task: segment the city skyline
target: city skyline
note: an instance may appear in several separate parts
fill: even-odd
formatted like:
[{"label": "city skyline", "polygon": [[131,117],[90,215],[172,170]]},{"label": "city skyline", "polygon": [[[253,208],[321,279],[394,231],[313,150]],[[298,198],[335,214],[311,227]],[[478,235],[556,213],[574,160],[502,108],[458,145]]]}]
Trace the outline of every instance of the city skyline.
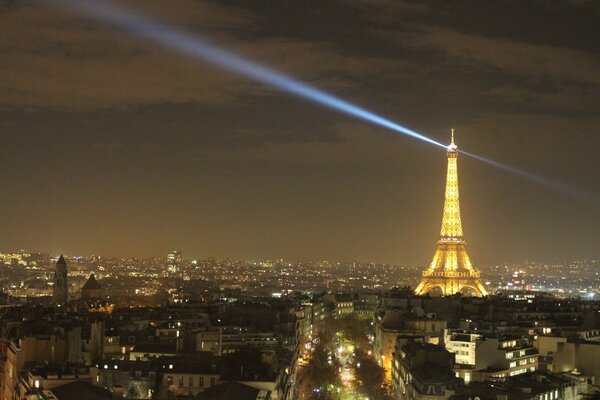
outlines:
[{"label": "city skyline", "polygon": [[349,0],[0,0],[0,303],[0,400],[600,400],[600,157],[596,156],[600,145],[600,1],[590,0],[521,1]]},{"label": "city skyline", "polygon": [[[427,263],[436,241],[443,197],[444,159],[443,151],[319,107],[179,55],[63,10],[34,3],[7,2],[1,5],[0,19],[8,34],[0,36],[0,48],[7,56],[0,65],[0,136],[6,160],[0,174],[5,186],[0,197],[1,250],[24,248],[50,253],[161,256],[176,247],[191,258],[216,258],[364,261],[387,263]],[[513,7],[464,4],[458,7],[380,0],[347,4],[337,1],[320,2],[305,8],[283,3],[268,7],[244,2],[180,2],[169,8],[157,1],[129,3],[133,9],[188,30],[385,115],[446,144],[452,127],[463,149],[566,184],[565,191],[552,190],[468,158],[461,158],[461,192],[469,249],[475,266],[526,260],[555,261],[598,257],[600,211],[598,206],[600,161],[596,155],[600,120],[597,114],[600,62],[594,39],[600,32],[593,22],[600,12],[594,2],[520,5],[516,15]]]}]

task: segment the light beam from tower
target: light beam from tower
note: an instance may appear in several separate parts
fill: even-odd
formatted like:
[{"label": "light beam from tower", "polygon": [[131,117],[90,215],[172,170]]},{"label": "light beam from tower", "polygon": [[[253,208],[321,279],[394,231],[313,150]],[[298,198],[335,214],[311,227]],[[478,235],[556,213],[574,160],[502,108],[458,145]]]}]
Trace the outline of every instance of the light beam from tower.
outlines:
[{"label": "light beam from tower", "polygon": [[[59,6],[68,8],[97,21],[108,24],[142,38],[147,39],[164,47],[178,52],[191,58],[218,66],[291,94],[322,105],[359,119],[443,148],[447,147],[431,138],[390,120],[364,108],[272,69],[222,48],[196,35],[174,28],[138,14],[127,8],[99,0],[45,0],[44,4],[52,3]],[[597,204],[600,200],[598,196],[534,174],[507,165],[472,153],[461,151],[463,154],[544,186]]]},{"label": "light beam from tower", "polygon": [[148,39],[169,49],[195,59],[215,65],[294,95],[368,122],[440,147],[445,146],[431,138],[421,134],[350,102],[302,82],[275,70],[221,48],[200,37],[155,21],[135,13],[127,8],[99,0],[52,0],[52,3],[62,6],[67,6],[71,9],[84,14],[88,17],[113,26],[142,38]]}]

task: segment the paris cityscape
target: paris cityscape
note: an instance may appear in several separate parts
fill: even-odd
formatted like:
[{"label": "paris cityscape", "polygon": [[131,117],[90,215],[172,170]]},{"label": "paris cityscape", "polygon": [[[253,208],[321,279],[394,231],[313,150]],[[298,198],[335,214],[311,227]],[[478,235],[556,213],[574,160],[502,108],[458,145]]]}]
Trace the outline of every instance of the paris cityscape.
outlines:
[{"label": "paris cityscape", "polygon": [[416,0],[323,0],[307,2],[227,0],[0,0],[0,144],[2,151],[0,210],[0,400],[596,400],[600,398],[600,143],[600,3],[590,0],[485,2]]},{"label": "paris cityscape", "polygon": [[[97,280],[102,280],[107,296],[117,301],[127,299],[134,302],[155,301],[159,294],[184,295],[186,288],[197,295],[223,290],[233,293],[246,293],[267,297],[339,291],[375,293],[384,292],[395,286],[418,286],[425,265],[393,265],[369,263],[340,263],[321,261],[294,263],[283,260],[187,260],[181,251],[172,251],[163,257],[147,258],[115,258],[95,256],[65,256],[68,261],[71,290],[77,292],[84,285],[90,274],[94,273]],[[592,300],[600,295],[600,280],[597,260],[579,260],[553,264],[526,262],[510,265],[480,266],[486,287],[493,293],[502,293],[515,290],[550,293],[557,298],[582,298]],[[3,266],[0,287],[3,292],[15,299],[22,299],[51,296],[55,266],[58,256],[20,250],[13,253],[0,253]]]}]

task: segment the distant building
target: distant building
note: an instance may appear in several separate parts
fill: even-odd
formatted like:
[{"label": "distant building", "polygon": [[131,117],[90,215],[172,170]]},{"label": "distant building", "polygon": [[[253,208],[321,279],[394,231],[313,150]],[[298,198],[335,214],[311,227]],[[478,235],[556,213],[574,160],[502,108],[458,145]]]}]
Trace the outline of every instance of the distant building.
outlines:
[{"label": "distant building", "polygon": [[114,309],[114,304],[107,300],[104,290],[100,284],[96,279],[94,274],[92,273],[81,289],[81,297],[78,309],[83,312],[89,312],[111,314]]},{"label": "distant building", "polygon": [[525,337],[517,335],[504,335],[482,334],[466,331],[446,331],[444,337],[444,344],[447,350],[455,354],[456,360],[455,373],[467,382],[492,380],[497,381],[505,380],[510,377],[538,370],[538,358],[539,352],[533,345],[531,340]]},{"label": "distant building", "polygon": [[160,360],[153,360],[148,362],[142,361],[116,360],[100,360],[96,369],[96,377],[95,381],[97,385],[102,386],[116,394],[122,391],[122,396],[126,398],[139,400],[152,398],[153,394],[157,391],[161,370]]},{"label": "distant building", "polygon": [[554,355],[553,366],[553,370],[557,372],[578,371],[593,377],[596,384],[600,381],[600,342],[584,341],[579,339],[561,343],[557,343],[557,350]]},{"label": "distant building", "polygon": [[374,354],[377,361],[386,370],[386,380],[390,380],[392,365],[392,353],[397,345],[397,341],[400,340],[402,344],[411,340],[431,343],[436,344],[440,343],[443,336],[444,331],[447,327],[447,321],[438,319],[436,315],[432,313],[427,315],[421,312],[415,313],[403,310],[391,309],[386,309],[383,315],[378,316],[375,322],[374,349]]},{"label": "distant building", "polygon": [[[470,365],[474,366],[476,363],[476,354],[477,340],[481,338],[481,334],[459,331],[452,331],[446,330],[444,334],[444,345],[447,350],[455,354],[455,360],[456,364],[466,365]],[[469,380],[465,378],[465,382]]]},{"label": "distant building", "polygon": [[336,317],[342,317],[346,315],[352,314],[354,310],[354,304],[352,295],[348,294],[326,294],[322,296],[321,300],[327,304],[333,304],[333,315]]},{"label": "distant building", "polygon": [[370,293],[360,293],[355,295],[354,300],[354,313],[358,315],[364,315],[370,317],[374,317],[379,307],[380,299],[378,294]]},{"label": "distant building", "polygon": [[271,398],[271,392],[267,390],[258,389],[242,383],[236,382],[225,382],[227,383],[222,383],[208,389],[205,392],[198,394],[197,399],[202,400],[228,400],[232,399],[241,400],[267,400]]},{"label": "distant building", "polygon": [[212,353],[205,352],[203,353],[197,353],[192,357],[161,357],[160,362],[161,376],[159,384],[159,388],[156,398],[165,399],[174,399],[178,396],[194,396],[203,391],[216,385],[218,380],[221,375],[219,365],[220,361],[219,357],[215,357]]},{"label": "distant building", "polygon": [[[8,340],[3,345],[2,361],[4,365],[2,373],[0,371],[1,389],[0,399],[20,399],[25,397],[19,397],[19,393],[27,392],[27,385],[21,385],[24,371],[31,366],[46,366],[75,365],[82,359],[82,327],[65,320],[64,327],[59,324],[36,317],[13,325],[7,333]],[[42,388],[42,378],[34,378],[31,384],[35,389]],[[45,378],[57,382],[52,376]],[[37,386],[34,380],[38,381]]]},{"label": "distant building", "polygon": [[167,259],[167,272],[170,274],[175,274],[180,272],[181,265],[182,261],[182,254],[181,252],[176,250],[169,253],[168,252]]},{"label": "distant building", "polygon": [[584,399],[591,394],[590,386],[584,377],[574,374],[553,374],[534,372],[516,376],[509,378],[504,382],[475,382],[458,389],[455,394],[450,395],[449,400],[471,400],[475,399],[486,400],[579,400]]},{"label": "distant building", "polygon": [[536,371],[538,364],[538,350],[534,348],[530,340],[526,338],[518,336],[506,336],[498,338],[488,337],[479,342],[477,347],[476,356],[475,372],[477,380],[502,380],[515,375]]},{"label": "distant building", "polygon": [[140,343],[133,346],[133,350],[130,351],[129,358],[132,361],[146,361],[157,358],[161,357],[170,356],[176,356],[176,343]]},{"label": "distant building", "polygon": [[62,254],[56,264],[54,276],[53,296],[52,297],[54,304],[64,304],[68,302],[68,279],[67,264]]},{"label": "distant building", "polygon": [[532,303],[534,299],[540,296],[540,293],[522,289],[510,289],[506,290],[498,291],[497,295],[500,297],[505,297],[512,300],[521,301],[526,301]]},{"label": "distant building", "polygon": [[202,331],[198,332],[196,336],[196,351],[207,351],[211,352],[216,355],[222,355],[222,347],[223,343],[222,338],[222,330],[218,329],[220,330]]},{"label": "distant building", "polygon": [[455,390],[464,384],[462,379],[458,378],[453,371],[454,361],[454,356],[441,346],[429,344],[412,342],[401,346],[397,346],[394,352],[393,369],[393,380],[394,398],[401,400],[444,400],[448,397],[447,390]]},{"label": "distant building", "polygon": [[41,391],[39,399],[44,400],[115,400],[113,393],[108,390],[84,381],[75,381],[58,386],[50,390]]},{"label": "distant building", "polygon": [[103,291],[101,286],[95,278],[95,275],[92,273],[86,282],[83,286],[81,290],[81,300],[102,300],[104,297]]},{"label": "distant building", "polygon": [[78,381],[85,382],[91,385],[92,379],[89,367],[69,367],[64,365],[53,367],[36,367],[28,371],[19,382],[19,392],[22,394],[29,394],[34,398],[36,392],[47,390],[51,390],[57,387],[70,383]]}]

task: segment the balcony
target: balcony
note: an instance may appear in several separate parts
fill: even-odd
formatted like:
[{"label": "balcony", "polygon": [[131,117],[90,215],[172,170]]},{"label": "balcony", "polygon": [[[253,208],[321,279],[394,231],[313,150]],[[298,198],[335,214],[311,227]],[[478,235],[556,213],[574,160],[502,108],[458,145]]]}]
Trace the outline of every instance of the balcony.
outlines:
[{"label": "balcony", "polygon": [[423,277],[435,277],[458,278],[464,277],[475,278],[481,277],[479,271],[472,270],[474,271],[464,272],[452,271],[434,272],[424,271],[422,274]]}]

